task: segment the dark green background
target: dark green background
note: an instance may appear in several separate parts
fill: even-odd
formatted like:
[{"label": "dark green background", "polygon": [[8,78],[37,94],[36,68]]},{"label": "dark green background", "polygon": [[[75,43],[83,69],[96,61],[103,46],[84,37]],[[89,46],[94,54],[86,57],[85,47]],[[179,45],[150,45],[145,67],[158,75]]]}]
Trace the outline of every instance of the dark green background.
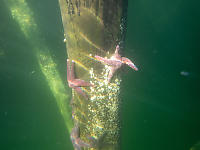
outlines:
[{"label": "dark green background", "polygon": [[[199,79],[200,37],[200,13],[198,1],[176,0],[154,0],[150,1],[146,0],[129,1],[128,14],[128,23],[127,34],[123,54],[133,60],[140,70],[136,72],[127,67],[123,68],[124,71],[121,94],[123,112],[122,113],[122,150],[187,150],[200,140],[200,112]],[[2,0],[1,1],[0,10],[0,150],[71,150],[72,146],[66,129],[56,103],[44,76],[40,70],[35,51],[22,34],[18,25],[12,18],[8,9]],[[65,61],[67,56],[63,39],[63,31],[58,2],[54,1],[26,0],[29,6],[33,12],[43,38],[47,45],[52,49],[51,54],[54,60],[58,64],[57,68],[62,78],[63,82],[67,85],[66,80],[66,66]],[[180,71],[185,71],[190,74],[187,76],[181,76]]]}]

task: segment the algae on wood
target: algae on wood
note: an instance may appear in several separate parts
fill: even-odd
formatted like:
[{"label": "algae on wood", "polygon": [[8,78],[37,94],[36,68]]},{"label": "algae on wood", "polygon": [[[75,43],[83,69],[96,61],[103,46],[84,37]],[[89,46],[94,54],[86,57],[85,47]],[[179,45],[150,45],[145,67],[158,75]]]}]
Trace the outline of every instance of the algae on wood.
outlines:
[{"label": "algae on wood", "polygon": [[58,106],[58,108],[64,120],[66,127],[69,131],[71,130],[73,126],[73,122],[72,122],[70,113],[71,109],[68,105],[70,96],[69,95],[66,91],[66,88],[63,82],[57,69],[57,65],[52,58],[50,51],[51,51],[51,48],[47,46],[46,42],[45,42],[37,23],[35,19],[34,18],[34,14],[31,8],[25,0],[5,0],[6,7],[7,7],[13,20],[18,24],[18,26],[23,34],[28,43],[32,46],[32,49],[37,59],[39,67],[45,78],[53,95]]},{"label": "algae on wood", "polygon": [[73,101],[72,105],[74,121],[80,126],[80,139],[91,144],[93,143],[93,149],[119,149],[120,135],[120,123],[119,110],[120,100],[118,96],[120,88],[120,78],[116,73],[109,84],[107,81],[109,67],[95,60],[94,55],[98,55],[104,57],[109,57],[114,53],[116,45],[122,43],[125,31],[127,0],[59,0],[64,30],[66,44],[67,48],[68,58],[75,61],[75,73],[77,78],[90,82],[95,86],[84,88],[84,92],[89,96],[88,100],[79,94],[72,90],[73,96]]}]

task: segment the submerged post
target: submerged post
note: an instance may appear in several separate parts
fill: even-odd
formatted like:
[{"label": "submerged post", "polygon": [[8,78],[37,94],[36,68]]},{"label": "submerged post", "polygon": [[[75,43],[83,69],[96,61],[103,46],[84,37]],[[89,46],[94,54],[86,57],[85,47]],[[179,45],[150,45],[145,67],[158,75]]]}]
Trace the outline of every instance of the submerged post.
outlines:
[{"label": "submerged post", "polygon": [[[68,65],[68,72],[73,70],[74,76],[70,78],[72,90],[72,100],[71,104],[72,108],[72,117],[74,121],[74,127],[71,132],[71,137],[74,148],[80,148],[84,147],[89,149],[112,150],[120,149],[120,116],[119,118],[120,102],[119,96],[120,88],[120,76],[116,73],[109,79],[108,79],[111,67],[108,64],[100,62],[98,58],[111,57],[115,52],[116,45],[121,45],[124,39],[125,31],[127,0],[59,0],[64,30],[64,34],[66,43],[69,62]],[[83,80],[91,84],[91,86],[81,87],[75,87],[75,82],[74,78]],[[81,95],[80,89],[82,93]]]}]

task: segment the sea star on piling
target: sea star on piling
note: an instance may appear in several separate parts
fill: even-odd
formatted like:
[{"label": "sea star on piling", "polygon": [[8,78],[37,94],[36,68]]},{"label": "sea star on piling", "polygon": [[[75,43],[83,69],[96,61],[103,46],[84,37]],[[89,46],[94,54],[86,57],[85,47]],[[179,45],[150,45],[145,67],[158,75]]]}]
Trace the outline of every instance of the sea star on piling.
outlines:
[{"label": "sea star on piling", "polygon": [[110,71],[108,75],[108,81],[109,83],[112,77],[116,71],[117,70],[124,64],[128,65],[129,66],[136,71],[138,71],[138,69],[133,62],[129,59],[125,57],[121,57],[119,53],[119,50],[120,48],[118,44],[116,47],[115,53],[108,59],[109,58],[104,58],[97,55],[95,55],[95,58],[105,64],[109,65],[110,67]]},{"label": "sea star on piling", "polygon": [[80,135],[79,126],[76,124],[72,130],[70,136],[71,140],[73,145],[76,150],[81,150],[81,147],[90,148],[91,148],[91,145],[82,141],[80,138]]},{"label": "sea star on piling", "polygon": [[81,88],[81,87],[92,86],[93,86],[92,84],[83,80],[77,79],[75,78],[74,67],[75,62],[72,60],[71,68],[70,66],[70,62],[68,58],[67,60],[67,79],[69,87],[74,89],[75,91],[83,96],[87,99],[88,99],[88,97],[83,91]]}]

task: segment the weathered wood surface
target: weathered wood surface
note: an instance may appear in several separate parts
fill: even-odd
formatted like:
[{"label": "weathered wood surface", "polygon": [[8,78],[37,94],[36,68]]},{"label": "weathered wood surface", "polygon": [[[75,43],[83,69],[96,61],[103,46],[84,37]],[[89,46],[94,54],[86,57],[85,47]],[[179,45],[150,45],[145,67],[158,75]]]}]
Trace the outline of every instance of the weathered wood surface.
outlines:
[{"label": "weathered wood surface", "polygon": [[115,75],[110,84],[106,82],[109,69],[101,63],[94,59],[94,55],[98,55],[104,57],[109,57],[114,53],[116,45],[122,43],[125,31],[127,0],[59,0],[66,42],[68,58],[75,61],[75,69],[76,77],[94,84],[94,87],[90,87],[84,88],[84,90],[90,98],[88,100],[74,91],[72,91],[73,99],[72,108],[74,121],[80,126],[80,137],[83,141],[91,144],[93,148],[90,149],[119,149],[120,135],[120,127],[119,108],[120,100],[118,96],[119,92],[120,79],[118,75]]}]

